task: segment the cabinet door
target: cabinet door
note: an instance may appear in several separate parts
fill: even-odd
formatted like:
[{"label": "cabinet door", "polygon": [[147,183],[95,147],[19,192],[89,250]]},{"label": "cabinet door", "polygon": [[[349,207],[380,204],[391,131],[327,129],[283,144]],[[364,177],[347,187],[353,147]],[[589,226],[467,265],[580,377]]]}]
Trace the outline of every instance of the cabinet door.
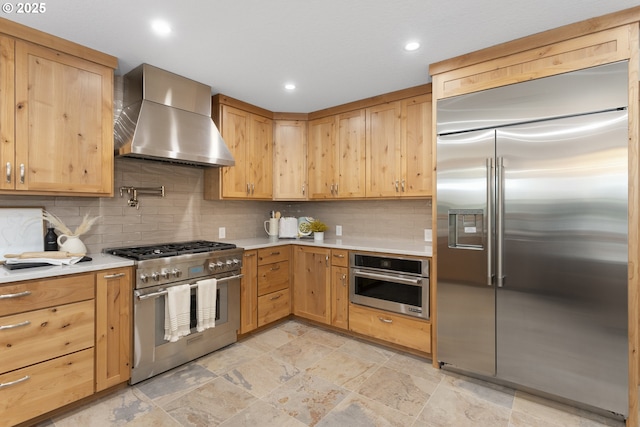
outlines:
[{"label": "cabinet door", "polygon": [[273,191],[274,199],[285,200],[305,200],[307,197],[307,190],[306,186],[307,178],[306,154],[307,142],[307,126],[305,121],[275,121],[274,160],[273,165],[274,169],[273,174],[274,180]]},{"label": "cabinet door", "polygon": [[334,197],[338,163],[336,161],[335,136],[336,116],[331,116],[320,119],[309,121],[308,160],[308,166],[309,198],[314,199],[324,199]]},{"label": "cabinet door", "polygon": [[430,196],[432,192],[432,113],[431,94],[416,97],[402,101],[402,148],[403,170],[401,188],[403,196]]},{"label": "cabinet door", "polygon": [[15,64],[15,40],[0,35],[0,144],[0,189],[13,190],[15,186],[15,116],[14,112],[15,92],[14,76]]},{"label": "cabinet door", "polygon": [[248,153],[248,146],[250,139],[250,114],[244,111],[229,106],[223,105],[222,110],[221,127],[220,131],[223,138],[235,160],[235,166],[222,168],[222,196],[228,198],[244,198],[248,197],[248,192],[247,188],[248,180],[245,172]]},{"label": "cabinet door", "polygon": [[251,143],[248,147],[249,152],[247,156],[247,161],[245,166],[250,188],[250,197],[258,199],[272,199],[273,191],[273,120],[261,116],[251,115]]},{"label": "cabinet door", "polygon": [[331,325],[344,329],[348,329],[349,290],[349,270],[345,267],[332,266],[331,270],[332,280],[331,314]]},{"label": "cabinet door", "polygon": [[244,334],[250,332],[258,327],[258,298],[257,289],[258,275],[257,270],[258,266],[257,259],[257,250],[245,251],[243,256],[242,273],[240,295],[240,334]]},{"label": "cabinet door", "polygon": [[294,253],[294,290],[293,311],[295,315],[326,324],[331,324],[331,282],[329,259],[330,249],[311,247],[296,247]]},{"label": "cabinet door", "polygon": [[18,178],[15,189],[43,192],[79,193],[87,195],[113,195],[113,70],[98,64],[18,40],[16,44],[15,68],[16,126],[16,170]]},{"label": "cabinet door", "polygon": [[101,271],[96,274],[96,392],[127,381],[130,377],[130,371],[132,354],[131,349],[132,299],[132,276],[130,267],[121,269]]},{"label": "cabinet door", "polygon": [[359,110],[353,112],[341,114],[337,117],[338,126],[337,141],[336,148],[338,150],[335,157],[338,165],[337,172],[338,177],[335,189],[335,195],[340,198],[350,198],[365,197],[366,169],[366,143],[365,110]]},{"label": "cabinet door", "polygon": [[367,108],[367,133],[366,156],[367,184],[366,193],[367,197],[392,197],[399,196],[402,170],[401,165],[401,106],[399,101]]}]

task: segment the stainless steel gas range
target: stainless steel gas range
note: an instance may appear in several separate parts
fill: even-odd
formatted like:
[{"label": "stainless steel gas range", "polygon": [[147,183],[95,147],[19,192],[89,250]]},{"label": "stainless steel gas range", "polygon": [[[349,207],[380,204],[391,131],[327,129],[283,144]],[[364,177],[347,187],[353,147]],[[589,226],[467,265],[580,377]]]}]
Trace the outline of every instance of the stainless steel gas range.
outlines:
[{"label": "stainless steel gas range", "polygon": [[[133,294],[134,308],[133,363],[130,383],[134,384],[202,356],[237,341],[237,332],[240,322],[240,277],[243,249],[232,244],[197,240],[186,242],[159,244],[143,246],[105,249],[105,253],[136,260],[136,277]],[[191,284],[191,305],[190,334],[173,343],[164,339],[166,294],[168,288],[182,284]],[[217,290],[215,327],[200,332],[196,331],[197,281],[211,278],[217,279]]]}]

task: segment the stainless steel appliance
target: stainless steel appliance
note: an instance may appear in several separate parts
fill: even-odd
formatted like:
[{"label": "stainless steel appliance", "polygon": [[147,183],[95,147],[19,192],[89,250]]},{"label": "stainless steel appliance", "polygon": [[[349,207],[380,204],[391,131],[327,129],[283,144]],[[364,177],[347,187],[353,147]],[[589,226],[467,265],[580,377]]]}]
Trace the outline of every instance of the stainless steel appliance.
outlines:
[{"label": "stainless steel appliance", "polygon": [[350,255],[350,301],[353,303],[377,308],[421,318],[429,319],[429,260],[415,258],[382,256],[353,252]]},{"label": "stainless steel appliance", "polygon": [[615,417],[628,417],[628,302],[627,291],[628,251],[628,171],[627,62],[621,62],[438,101],[437,108],[437,355],[440,365],[588,407]]},{"label": "stainless steel appliance", "polygon": [[211,118],[211,87],[146,64],[142,64],[123,76],[123,109],[115,122],[114,131],[114,141],[117,155],[203,166],[232,166],[236,163]]},{"label": "stainless steel appliance", "polygon": [[[203,241],[185,242],[134,247],[107,249],[103,252],[136,260],[136,280],[133,298],[134,308],[133,364],[130,383],[134,384],[228,345],[237,341],[237,332],[240,322],[240,274],[243,249],[232,244]],[[168,288],[179,284],[192,284],[191,295],[191,333],[175,342],[165,341],[164,333],[165,296]],[[200,332],[196,332],[196,294],[195,281],[208,278],[217,278],[217,291],[215,327]]]}]

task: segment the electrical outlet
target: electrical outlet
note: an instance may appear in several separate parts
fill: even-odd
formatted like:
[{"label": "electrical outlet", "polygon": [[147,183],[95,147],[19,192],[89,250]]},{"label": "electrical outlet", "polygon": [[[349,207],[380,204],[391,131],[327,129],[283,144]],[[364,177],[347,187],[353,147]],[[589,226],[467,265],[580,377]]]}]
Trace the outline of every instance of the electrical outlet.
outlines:
[{"label": "electrical outlet", "polygon": [[336,232],[335,230],[336,236],[342,236],[342,226],[340,225],[336,225]]},{"label": "electrical outlet", "polygon": [[224,239],[226,236],[226,228],[224,227],[219,227],[219,237],[220,239]]},{"label": "electrical outlet", "polygon": [[432,240],[432,230],[430,229],[424,229],[424,240],[427,242],[431,242]]}]

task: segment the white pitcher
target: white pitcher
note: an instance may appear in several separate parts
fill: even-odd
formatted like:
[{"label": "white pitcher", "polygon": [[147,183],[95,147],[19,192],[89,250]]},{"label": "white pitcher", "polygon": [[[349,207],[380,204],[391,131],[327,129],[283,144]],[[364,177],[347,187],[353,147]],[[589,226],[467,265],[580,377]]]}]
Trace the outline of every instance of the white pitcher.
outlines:
[{"label": "white pitcher", "polygon": [[270,218],[270,219],[264,222],[264,226],[266,233],[270,236],[278,236],[278,221],[280,221],[276,218]]},{"label": "white pitcher", "polygon": [[[59,246],[59,251],[65,251],[70,253],[87,254],[87,249],[83,242],[77,237],[79,236],[62,234],[57,238],[57,242]],[[61,242],[64,237],[65,241]]]}]

